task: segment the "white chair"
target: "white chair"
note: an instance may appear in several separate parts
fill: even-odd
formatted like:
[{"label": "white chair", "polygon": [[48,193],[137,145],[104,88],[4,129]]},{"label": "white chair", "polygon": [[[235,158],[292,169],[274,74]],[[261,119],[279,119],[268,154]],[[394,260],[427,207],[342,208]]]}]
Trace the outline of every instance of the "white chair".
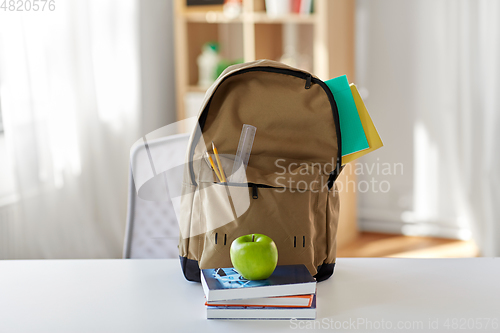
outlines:
[{"label": "white chair", "polygon": [[183,176],[183,165],[188,144],[189,134],[180,134],[151,141],[137,146],[131,153],[131,163],[129,184],[128,207],[127,223],[123,253],[123,258],[178,258],[178,251],[179,227],[174,209],[179,207],[174,207],[175,203],[169,198],[168,189],[162,201],[155,201],[145,200],[138,196],[135,183],[139,182],[139,186],[144,186],[144,179],[134,179],[132,169],[138,164],[138,160],[142,159],[142,165],[146,165],[143,160],[148,159],[147,164],[156,176],[156,170],[160,173],[164,170],[164,175],[158,174],[157,180],[165,179],[160,177],[168,177],[170,190],[173,186],[180,188]]}]

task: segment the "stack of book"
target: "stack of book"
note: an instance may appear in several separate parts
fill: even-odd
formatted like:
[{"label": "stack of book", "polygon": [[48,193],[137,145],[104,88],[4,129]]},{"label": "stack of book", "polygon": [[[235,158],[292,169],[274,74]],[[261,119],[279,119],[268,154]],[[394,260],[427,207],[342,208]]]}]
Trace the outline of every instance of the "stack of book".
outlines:
[{"label": "stack of book", "polygon": [[302,320],[312,320],[316,318],[316,282],[304,265],[279,265],[268,279],[255,281],[246,280],[233,268],[202,269],[201,278],[202,284],[206,299],[207,319],[289,319],[294,318]]}]

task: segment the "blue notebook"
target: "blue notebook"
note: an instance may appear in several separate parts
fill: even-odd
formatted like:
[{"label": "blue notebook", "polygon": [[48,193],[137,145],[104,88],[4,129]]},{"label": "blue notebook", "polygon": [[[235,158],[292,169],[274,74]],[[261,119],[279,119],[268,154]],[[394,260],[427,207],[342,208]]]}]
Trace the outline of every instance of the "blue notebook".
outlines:
[{"label": "blue notebook", "polygon": [[277,267],[269,279],[253,281],[244,279],[234,268],[202,269],[201,280],[206,299],[209,301],[219,301],[224,300],[269,297],[310,294],[314,294],[316,289],[316,280],[312,276],[304,265],[282,265]]},{"label": "blue notebook", "polygon": [[332,93],[337,105],[339,115],[342,144],[341,143],[342,152],[342,156],[344,156],[370,148],[363,128],[349,84],[346,75],[342,76],[325,81],[325,83]]}]

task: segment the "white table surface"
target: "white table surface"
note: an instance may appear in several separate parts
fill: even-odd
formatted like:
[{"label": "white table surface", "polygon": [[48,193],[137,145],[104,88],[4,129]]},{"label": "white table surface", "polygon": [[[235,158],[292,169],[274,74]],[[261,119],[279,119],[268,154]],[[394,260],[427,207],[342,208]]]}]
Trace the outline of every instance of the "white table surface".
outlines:
[{"label": "white table surface", "polygon": [[[500,328],[493,329],[500,319],[500,259],[486,258],[462,259],[443,259],[339,258],[334,276],[318,284],[317,321],[232,321],[206,320],[203,292],[200,284],[185,281],[178,260],[76,260],[0,261],[0,333],[23,332],[121,332],[269,332],[298,331],[315,325],[318,331],[391,332],[500,332]],[[448,318],[449,328],[444,327]]]}]

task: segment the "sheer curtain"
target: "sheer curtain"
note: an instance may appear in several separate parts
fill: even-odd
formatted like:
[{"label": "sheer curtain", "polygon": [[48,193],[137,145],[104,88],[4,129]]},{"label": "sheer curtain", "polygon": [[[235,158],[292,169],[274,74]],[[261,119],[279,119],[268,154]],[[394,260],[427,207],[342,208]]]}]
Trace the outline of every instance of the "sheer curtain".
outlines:
[{"label": "sheer curtain", "polygon": [[79,1],[58,1],[53,12],[0,12],[0,90],[7,148],[13,165],[12,174],[15,180],[15,187],[10,208],[13,213],[0,215],[0,231],[3,243],[1,258],[99,258],[120,257],[126,220],[127,180],[130,147],[139,136],[139,77],[137,25],[137,4],[135,0]]},{"label": "sheer curtain", "polygon": [[[378,0],[374,1],[358,0],[360,34],[364,43],[358,51],[359,57],[357,78],[371,92],[367,102],[385,123],[380,130],[383,138],[385,130],[393,142],[385,140],[385,153],[389,159],[404,158],[406,175],[403,180],[394,186],[397,190],[402,183],[413,186],[402,189],[400,198],[405,194],[403,211],[400,218],[409,233],[450,236],[449,230],[456,230],[454,237],[467,238],[469,229],[484,256],[500,256],[500,174],[497,169],[500,164],[500,131],[500,2],[493,0],[436,0],[408,1]],[[388,209],[399,200],[389,194],[384,200],[369,193],[361,195],[361,207],[369,207],[371,198],[378,201]],[[399,116],[407,119],[396,123]],[[408,130],[409,135],[401,132]]]},{"label": "sheer curtain", "polygon": [[[415,134],[416,152],[421,155],[416,157],[422,161],[430,152],[431,164],[420,163],[416,175],[418,184],[426,184],[416,191],[415,209],[425,217],[438,211],[449,216],[454,213],[459,224],[469,225],[482,254],[486,256],[500,256],[500,174],[497,169],[500,164],[500,131],[500,23],[500,2],[493,0],[441,1],[431,4],[422,4],[418,12],[421,19],[427,22],[419,38],[418,68],[420,75],[417,79],[422,83],[419,93],[430,95],[429,102],[420,101]],[[429,197],[428,189],[435,195]]]}]

